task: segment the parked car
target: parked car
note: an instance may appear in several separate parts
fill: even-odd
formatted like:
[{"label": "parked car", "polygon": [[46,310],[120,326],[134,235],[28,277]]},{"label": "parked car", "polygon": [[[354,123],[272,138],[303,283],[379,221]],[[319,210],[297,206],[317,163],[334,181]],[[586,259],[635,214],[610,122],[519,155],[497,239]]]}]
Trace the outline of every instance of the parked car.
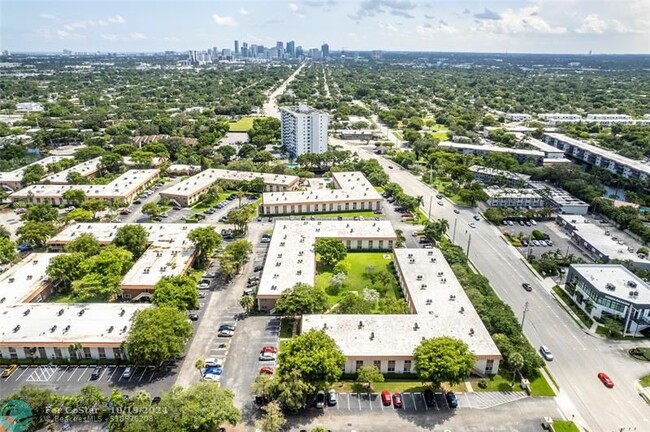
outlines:
[{"label": "parked car", "polygon": [[161,398],[160,396],[156,396],[152,398],[151,403],[152,405],[156,405],[160,403],[161,402]]},{"label": "parked car", "polygon": [[142,200],[140,199],[135,200],[133,203],[136,204],[141,204],[142,202]]},{"label": "parked car", "polygon": [[327,393],[327,405],[330,406],[336,406],[337,404],[337,394],[335,390],[334,389],[330,389]]},{"label": "parked car", "polygon": [[453,392],[447,392],[445,395],[448,404],[450,408],[457,408],[458,406],[458,400],[456,396]]},{"label": "parked car", "polygon": [[8,378],[9,377],[17,370],[18,366],[17,364],[11,364],[5,368],[2,374],[3,379],[4,378]]},{"label": "parked car", "polygon": [[429,389],[425,390],[423,395],[425,400],[426,405],[429,407],[435,407],[435,396],[433,390]]},{"label": "parked car", "polygon": [[521,221],[518,221],[518,222],[520,226],[524,226],[525,225],[523,221],[519,220]]},{"label": "parked car", "polygon": [[528,221],[524,221],[524,225],[530,227],[531,225],[532,224]]},{"label": "parked car", "polygon": [[530,284],[526,282],[525,282],[521,284],[523,285],[522,286],[526,291],[531,292],[532,290],[532,288]]},{"label": "parked car", "polygon": [[533,240],[532,243],[535,246],[540,246],[540,242],[537,240]]},{"label": "parked car", "polygon": [[199,319],[199,314],[197,313],[190,313],[189,312],[188,317],[191,321],[198,321]]},{"label": "parked car", "polygon": [[392,397],[393,401],[393,406],[396,408],[402,408],[403,406],[403,400],[402,396],[399,392],[395,392]]},{"label": "parked car", "polygon": [[460,212],[460,210],[456,208],[452,211],[454,211],[454,213],[459,214]]},{"label": "parked car", "polygon": [[474,215],[473,218],[475,221],[480,221],[481,219],[479,215]]},{"label": "parked car", "polygon": [[90,378],[91,380],[95,380],[99,379],[102,374],[103,370],[103,368],[102,366],[98,366],[96,367],[95,367],[92,373]]},{"label": "parked car", "polygon": [[545,240],[539,240],[539,242],[540,246],[545,247],[547,246],[547,244]]},{"label": "parked car", "polygon": [[513,226],[514,224],[515,223],[511,220],[508,220],[507,222],[509,226]]},{"label": "parked car", "polygon": [[382,404],[385,406],[390,406],[392,402],[392,400],[390,392],[388,390],[384,390],[381,392],[381,396]]},{"label": "parked car", "polygon": [[200,291],[198,294],[198,298],[204,298],[208,295],[204,292]]},{"label": "parked car", "polygon": [[472,228],[476,228],[476,224],[473,222],[468,225]]},{"label": "parked car", "polygon": [[532,219],[531,218],[530,223],[532,226],[536,226],[537,224],[538,223],[534,220]]},{"label": "parked car", "polygon": [[210,287],[211,283],[211,281],[207,279],[203,279],[199,282],[198,287],[198,289],[201,290],[207,289]]},{"label": "parked car", "polygon": [[547,246],[552,247],[553,245],[553,244],[552,240],[545,240],[545,241],[547,245]]},{"label": "parked car", "polygon": [[610,377],[605,373],[603,372],[599,372],[598,375],[597,375],[601,382],[608,388],[613,388],[614,386],[614,384]]},{"label": "parked car", "polygon": [[224,323],[220,325],[219,330],[219,331],[224,330],[229,330],[234,332],[235,330],[235,325],[231,323]]},{"label": "parked car", "polygon": [[133,373],[133,369],[131,366],[127,366],[129,367],[126,367],[121,377],[127,379],[131,377]]},{"label": "parked car", "polygon": [[278,352],[278,348],[275,346],[268,345],[263,347],[260,352],[262,353],[265,352],[277,353]]},{"label": "parked car", "polygon": [[222,360],[217,358],[210,357],[205,359],[205,366],[206,368],[213,367],[217,367],[222,368]]},{"label": "parked car", "polygon": [[258,359],[261,361],[271,361],[276,360],[277,356],[277,354],[272,352],[261,352]]},{"label": "parked car", "polygon": [[246,295],[251,295],[251,296],[255,295],[255,291],[254,289],[249,287],[249,288],[244,289],[243,294]]},{"label": "parked car", "polygon": [[444,206],[444,203],[442,201],[438,201],[437,204],[440,206]]},{"label": "parked car", "polygon": [[263,270],[263,265],[256,265],[253,269],[254,272],[258,272]]},{"label": "parked car", "polygon": [[317,393],[315,400],[315,404],[316,408],[320,409],[324,409],[325,405],[326,397],[325,393],[323,390],[319,390]]},{"label": "parked car", "polygon": [[270,243],[271,239],[269,238],[262,238],[260,242],[260,243],[264,244],[266,243]]},{"label": "parked car", "polygon": [[539,351],[543,358],[548,361],[553,361],[554,357],[554,356],[549,348],[545,345],[541,345],[539,349]]},{"label": "parked car", "polygon": [[210,375],[219,376],[223,373],[222,368],[217,366],[213,366],[211,367],[206,367],[204,371],[204,379]]},{"label": "parked car", "polygon": [[234,331],[226,329],[218,331],[218,336],[221,337],[231,337],[234,335]]},{"label": "parked car", "polygon": [[524,247],[528,247],[529,243],[528,240],[524,240],[526,239],[522,240],[522,246]]}]

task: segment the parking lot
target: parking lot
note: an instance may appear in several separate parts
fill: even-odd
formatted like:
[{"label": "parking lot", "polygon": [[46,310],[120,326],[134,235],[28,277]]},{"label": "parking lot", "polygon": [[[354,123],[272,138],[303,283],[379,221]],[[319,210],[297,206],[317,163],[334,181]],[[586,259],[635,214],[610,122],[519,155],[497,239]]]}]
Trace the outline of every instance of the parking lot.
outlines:
[{"label": "parking lot", "polygon": [[505,226],[503,225],[499,227],[502,232],[508,232],[515,235],[521,232],[524,234],[524,239],[528,240],[528,236],[532,236],[532,232],[536,230],[540,231],[548,235],[553,243],[553,246],[536,246],[531,244],[530,246],[523,246],[518,249],[524,257],[529,253],[534,256],[539,257],[544,253],[554,251],[559,249],[563,254],[571,254],[582,257],[588,262],[592,262],[591,258],[585,254],[571,242],[569,238],[554,221],[546,221],[544,222],[537,222],[537,226],[521,226],[516,222],[511,226]]},{"label": "parking lot", "polygon": [[[406,392],[402,394],[403,404],[402,408],[397,408],[393,405],[388,406],[384,406],[379,393],[339,393],[337,406],[325,408],[331,412],[336,411],[344,413],[352,411],[375,411],[379,412],[400,410],[410,412],[422,412],[420,413],[451,410],[443,394],[439,392],[435,394],[435,402],[433,406],[429,406],[425,403],[425,399],[422,392]],[[462,401],[466,402],[464,407],[469,407],[467,399],[458,397],[459,407],[463,407]]]}]

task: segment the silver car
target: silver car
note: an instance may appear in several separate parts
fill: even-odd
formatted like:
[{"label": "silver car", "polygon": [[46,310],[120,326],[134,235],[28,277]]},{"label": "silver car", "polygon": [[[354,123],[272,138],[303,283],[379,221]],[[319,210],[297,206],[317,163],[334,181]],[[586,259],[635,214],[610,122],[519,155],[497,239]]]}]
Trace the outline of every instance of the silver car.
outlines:
[{"label": "silver car", "polygon": [[543,358],[548,361],[553,361],[554,357],[554,356],[548,347],[544,345],[542,345],[541,347],[540,345],[539,351]]}]

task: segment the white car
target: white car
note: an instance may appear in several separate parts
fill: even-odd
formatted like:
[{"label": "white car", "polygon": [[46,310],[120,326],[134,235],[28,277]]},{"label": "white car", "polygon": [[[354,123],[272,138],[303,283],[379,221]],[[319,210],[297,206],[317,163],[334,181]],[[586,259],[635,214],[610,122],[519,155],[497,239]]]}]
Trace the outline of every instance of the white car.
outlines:
[{"label": "white car", "polygon": [[470,222],[472,223],[469,223],[469,226],[472,228],[476,228],[476,224],[474,222]]},{"label": "white car", "polygon": [[199,284],[198,285],[198,289],[202,290],[207,289],[210,287],[210,281],[208,280],[201,280]]},{"label": "white car", "polygon": [[541,347],[540,345],[539,351],[543,358],[548,361],[552,361],[554,358],[553,354],[552,353],[548,347],[544,345],[542,345]]},{"label": "white car", "polygon": [[221,337],[231,337],[234,335],[234,331],[232,330],[227,329],[223,329],[218,332],[218,336]]},{"label": "white car", "polygon": [[210,374],[205,374],[202,379],[204,380],[202,381],[220,381],[220,375]]},{"label": "white car", "polygon": [[205,359],[205,366],[206,368],[213,367],[217,367],[221,368],[223,363],[222,359],[210,357]]},{"label": "white car", "polygon": [[261,354],[260,352],[259,359],[261,361],[271,361],[276,359],[277,357],[276,353],[270,352],[262,352]]},{"label": "white car", "polygon": [[532,226],[536,226],[537,224],[535,220],[531,219],[530,222]]}]

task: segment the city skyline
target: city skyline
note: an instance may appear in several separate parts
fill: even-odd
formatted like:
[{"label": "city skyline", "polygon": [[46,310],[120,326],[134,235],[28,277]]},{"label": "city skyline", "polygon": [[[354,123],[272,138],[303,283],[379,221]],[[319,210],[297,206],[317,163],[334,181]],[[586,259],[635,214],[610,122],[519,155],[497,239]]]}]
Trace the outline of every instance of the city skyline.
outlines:
[{"label": "city skyline", "polygon": [[484,2],[465,1],[457,2],[394,0],[337,1],[333,0],[251,1],[215,3],[202,1],[122,2],[100,0],[89,2],[69,1],[28,1],[2,0],[0,48],[16,52],[59,52],[64,49],[75,51],[133,52],[182,51],[214,47],[234,49],[233,40],[271,47],[276,40],[294,41],[305,49],[321,47],[327,41],[331,51],[353,50],[498,52],[557,53],[646,53],[650,51],[650,24],[646,3],[642,0],[626,1],[624,9],[614,0],[570,0],[562,2],[550,0],[511,0]]}]

